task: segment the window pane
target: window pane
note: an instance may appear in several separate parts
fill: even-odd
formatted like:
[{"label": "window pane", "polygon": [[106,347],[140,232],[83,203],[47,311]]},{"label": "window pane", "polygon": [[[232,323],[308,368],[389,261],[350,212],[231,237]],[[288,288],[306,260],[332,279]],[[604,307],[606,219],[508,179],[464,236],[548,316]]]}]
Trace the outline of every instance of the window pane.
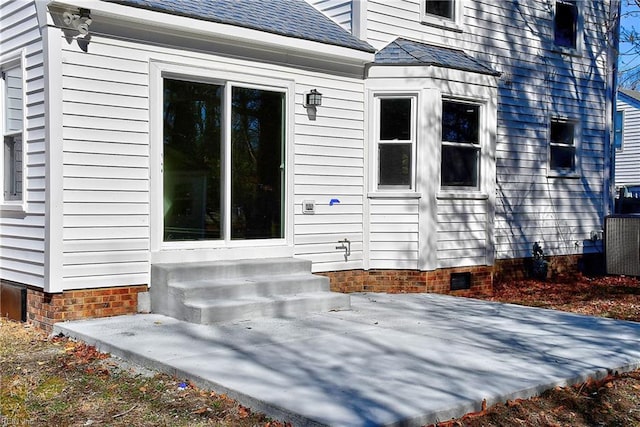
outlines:
[{"label": "window pane", "polygon": [[559,46],[574,48],[576,47],[577,33],[577,23],[578,13],[575,1],[557,1],[554,23],[555,44]]},{"label": "window pane", "polygon": [[411,99],[407,98],[402,98],[398,99],[380,99],[380,140],[411,140]]},{"label": "window pane", "polygon": [[571,171],[575,170],[575,147],[569,146],[552,146],[550,152],[550,165],[552,169],[559,170],[564,170]]},{"label": "window pane", "polygon": [[479,150],[474,147],[450,146],[442,146],[441,183],[442,186],[453,186],[478,187],[478,174]]},{"label": "window pane", "polygon": [[18,136],[4,136],[4,200],[22,200],[22,147],[21,138]]},{"label": "window pane", "polygon": [[466,143],[479,143],[479,115],[480,107],[477,105],[448,101],[443,101],[443,107],[442,130],[442,141]]},{"label": "window pane", "polygon": [[623,138],[624,116],[624,111],[616,111],[615,115],[614,130],[614,147],[617,149],[621,149],[623,144]]},{"label": "window pane", "polygon": [[222,86],[165,79],[164,84],[163,112],[164,124],[163,144],[164,206],[164,241],[218,239],[222,238],[221,191],[221,113]]},{"label": "window pane", "polygon": [[574,143],[574,124],[569,122],[564,122],[552,121],[550,128],[550,139],[551,143],[573,145]]},{"label": "window pane", "polygon": [[411,183],[411,165],[412,161],[411,156],[412,148],[412,144],[379,144],[379,185],[384,186],[404,186],[410,189]]},{"label": "window pane", "polygon": [[23,94],[22,87],[22,76],[20,67],[16,67],[5,71],[5,125],[4,133],[9,134],[23,131],[22,130],[23,112],[23,102],[22,98]]},{"label": "window pane", "polygon": [[437,0],[426,0],[426,13],[439,16],[453,20],[454,0],[443,0],[445,1]]},{"label": "window pane", "polygon": [[234,87],[232,91],[231,168],[231,239],[259,239],[284,237],[283,218],[284,142],[284,93],[246,88]]}]

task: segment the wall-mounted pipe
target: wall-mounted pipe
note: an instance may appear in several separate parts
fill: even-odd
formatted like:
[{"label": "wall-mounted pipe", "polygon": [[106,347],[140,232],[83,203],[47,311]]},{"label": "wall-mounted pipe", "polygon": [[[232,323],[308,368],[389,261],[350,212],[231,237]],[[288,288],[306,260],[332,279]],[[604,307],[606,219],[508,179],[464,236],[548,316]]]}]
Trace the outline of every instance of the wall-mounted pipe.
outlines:
[{"label": "wall-mounted pipe", "polygon": [[337,250],[344,250],[345,252],[344,257],[346,262],[347,260],[348,262],[348,258],[351,254],[351,242],[346,238],[343,240],[337,242],[341,244],[342,245],[336,247]]}]

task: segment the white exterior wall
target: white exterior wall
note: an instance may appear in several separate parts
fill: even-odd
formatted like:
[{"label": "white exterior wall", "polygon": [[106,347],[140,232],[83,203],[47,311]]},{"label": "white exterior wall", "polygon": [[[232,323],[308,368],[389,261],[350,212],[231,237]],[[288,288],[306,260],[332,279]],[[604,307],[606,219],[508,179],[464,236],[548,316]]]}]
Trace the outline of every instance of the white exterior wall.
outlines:
[{"label": "white exterior wall", "polygon": [[322,12],[349,32],[352,32],[352,0],[305,0],[310,4]]},{"label": "white exterior wall", "polygon": [[[368,252],[367,267],[374,269],[408,269],[431,270],[443,268],[493,264],[493,217],[495,198],[495,183],[494,179],[496,127],[496,77],[430,67],[373,66],[366,81],[369,100],[368,186],[367,201],[368,219],[366,235]],[[398,191],[386,189],[377,190],[375,176],[378,167],[375,161],[375,127],[378,119],[372,107],[376,96],[407,96],[416,96],[416,118],[415,189]],[[440,189],[441,120],[442,102],[444,98],[474,103],[480,106],[480,168],[482,172],[477,190]]]},{"label": "white exterior wall", "polygon": [[[181,262],[261,256],[293,255],[314,260],[314,271],[362,268],[364,144],[364,82],[359,79],[182,49],[157,46],[93,35],[87,52],[82,51],[77,43],[62,43],[63,153],[63,288],[67,289],[149,283],[150,262]],[[161,124],[157,114],[158,104],[161,112],[162,93],[158,90],[159,72],[153,70],[166,68],[185,76],[206,76],[213,79],[231,76],[240,81],[267,80],[289,87],[287,123],[291,130],[288,142],[289,207],[287,239],[279,246],[261,246],[260,242],[229,247],[220,242],[181,242],[168,250],[157,239],[162,209],[155,209],[158,194],[154,179],[161,179],[158,146],[161,142]],[[314,87],[323,94],[323,103],[314,118],[302,104],[304,97]],[[336,249],[338,240],[351,240],[351,255],[346,262],[343,251]],[[302,213],[303,200],[315,200],[317,213],[308,216]],[[331,198],[341,201],[330,206]]]},{"label": "white exterior wall", "polygon": [[44,287],[46,282],[45,273],[45,174],[45,90],[42,37],[40,32],[35,2],[23,0],[16,1],[0,1],[0,61],[21,56],[22,61],[24,108],[24,123],[22,163],[23,191],[23,203],[19,205],[0,203],[0,279],[26,284],[38,287]]},{"label": "white exterior wall", "polygon": [[[603,193],[608,173],[605,162],[608,118],[606,92],[608,77],[606,70],[608,1],[579,2],[582,29],[577,54],[564,53],[555,48],[553,37],[553,1],[527,2],[460,1],[462,7],[455,25],[439,26],[421,23],[420,0],[368,0],[367,4],[368,42],[380,49],[398,37],[461,49],[495,69],[508,75],[499,82],[497,115],[498,119],[496,151],[497,185],[495,213],[496,257],[513,258],[530,256],[533,243],[539,240],[547,254],[558,255],[594,250],[588,240],[591,231],[602,229],[604,212]],[[552,116],[578,120],[580,137],[578,143],[578,172],[574,178],[557,178],[548,172],[549,140],[549,121]],[[464,240],[442,240],[459,226],[456,216],[445,213],[453,208],[439,201],[438,256],[440,266],[454,266],[481,261],[475,256],[477,243],[466,244]],[[461,215],[472,215],[475,228],[484,220],[476,205],[472,204],[462,210]],[[468,256],[457,258],[462,252]]]},{"label": "white exterior wall", "polygon": [[615,182],[616,186],[640,186],[640,172],[638,168],[640,165],[640,101],[634,100],[620,93],[619,92],[617,100],[617,111],[624,111],[623,136],[623,144],[621,149],[615,151]]}]

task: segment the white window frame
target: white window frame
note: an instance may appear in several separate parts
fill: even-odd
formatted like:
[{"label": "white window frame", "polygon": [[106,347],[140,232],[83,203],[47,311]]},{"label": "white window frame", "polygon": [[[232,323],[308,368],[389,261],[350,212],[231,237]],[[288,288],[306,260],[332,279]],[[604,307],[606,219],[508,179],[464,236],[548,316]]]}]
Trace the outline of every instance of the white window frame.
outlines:
[{"label": "white window frame", "polygon": [[[186,262],[228,258],[242,256],[249,258],[263,257],[267,246],[270,254],[281,257],[293,256],[293,170],[294,158],[292,145],[295,121],[292,115],[295,102],[295,86],[293,81],[268,77],[263,77],[232,70],[215,68],[202,68],[156,60],[151,60],[150,65],[150,86],[151,100],[150,104],[151,128],[151,160],[153,164],[151,172],[151,199],[152,207],[151,240],[152,262]],[[286,168],[284,176],[284,237],[279,239],[239,240],[231,240],[227,229],[222,240],[183,241],[164,241],[163,232],[163,209],[162,150],[157,141],[162,141],[163,129],[163,82],[165,78],[223,85],[225,94],[223,113],[226,121],[230,112],[228,106],[232,86],[247,87],[281,92],[285,94],[285,133],[284,162]],[[231,151],[227,150],[224,154],[227,164],[230,160]],[[226,191],[225,207],[229,204],[230,192]],[[230,129],[225,128],[225,139],[230,138]],[[226,180],[230,175],[230,170],[224,170]],[[222,253],[221,248],[230,250]]]},{"label": "white window frame", "polygon": [[426,6],[426,2],[431,0],[421,0],[420,5],[421,22],[426,25],[437,27],[458,32],[462,32],[462,22],[464,5],[463,4],[464,0],[452,0],[453,4],[453,18],[448,18],[427,13]]},{"label": "white window frame", "polygon": [[[374,96],[374,138],[375,144],[373,156],[374,158],[374,191],[385,192],[416,192],[416,182],[417,128],[417,117],[418,97],[418,93],[376,93]],[[380,184],[380,169],[379,148],[381,144],[411,144],[411,161],[410,182],[409,186],[399,185],[386,185]],[[380,120],[381,108],[381,100],[386,99],[411,99],[410,120],[410,138],[407,140],[381,140],[380,136],[381,126]]]},{"label": "white window frame", "polygon": [[[11,131],[7,127],[8,106],[6,101],[7,87],[7,83],[5,78],[0,79],[0,110],[2,114],[0,121],[0,132],[2,135],[2,150],[0,150],[0,160],[2,165],[3,175],[0,181],[1,201],[0,205],[3,210],[24,210],[24,200],[26,200],[26,182],[25,178],[26,174],[26,158],[25,131],[26,117],[24,57],[24,51],[9,56],[0,58],[0,71],[4,76],[6,72],[17,68],[20,72],[21,86],[21,124],[20,129]],[[19,144],[20,148],[19,158],[9,159],[7,157],[14,148],[10,148],[7,144],[8,140],[12,140],[14,145]],[[20,193],[18,196],[12,195],[7,195],[7,181],[14,181],[13,186],[20,186]],[[20,174],[21,178],[17,179],[14,175],[16,166],[19,162]],[[12,162],[11,166],[8,162]]]},{"label": "white window frame", "polygon": [[[571,55],[578,55],[583,49],[583,3],[585,2],[578,0],[573,1],[571,0],[555,0],[553,6],[552,29],[554,50]],[[575,4],[577,16],[576,15],[575,43],[575,47],[569,47],[556,44],[555,24],[558,4],[563,4],[571,3]]]},{"label": "white window frame", "polygon": [[[462,143],[442,140],[442,131],[440,133],[440,165],[439,184],[442,192],[480,192],[484,191],[483,186],[483,176],[484,172],[483,159],[483,152],[486,146],[485,116],[486,103],[478,100],[459,98],[455,97],[443,96],[440,103],[440,126],[442,130],[443,111],[443,106],[444,102],[452,102],[476,106],[479,108],[478,127],[478,140],[476,144]],[[477,184],[474,186],[454,186],[442,184],[442,154],[444,146],[455,147],[472,147],[476,149],[478,153],[477,162]]]},{"label": "white window frame", "polygon": [[[561,116],[551,116],[548,125],[548,136],[547,140],[548,150],[548,158],[547,162],[548,166],[548,177],[571,178],[577,178],[580,174],[580,151],[581,129],[579,120],[572,118]],[[574,152],[574,165],[573,169],[564,169],[552,168],[551,161],[551,154],[553,147],[572,147]],[[553,122],[566,123],[573,125],[573,144],[569,144],[555,143],[551,141],[551,127]]]}]

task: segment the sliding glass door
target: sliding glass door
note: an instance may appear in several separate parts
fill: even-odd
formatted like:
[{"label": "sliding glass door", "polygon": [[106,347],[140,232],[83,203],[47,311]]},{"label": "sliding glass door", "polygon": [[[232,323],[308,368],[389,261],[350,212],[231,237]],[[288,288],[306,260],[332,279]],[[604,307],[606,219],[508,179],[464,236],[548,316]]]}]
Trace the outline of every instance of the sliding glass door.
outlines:
[{"label": "sliding glass door", "polygon": [[163,177],[164,241],[270,239],[284,238],[284,92],[273,91],[228,84],[212,84],[164,78],[163,83]]}]

